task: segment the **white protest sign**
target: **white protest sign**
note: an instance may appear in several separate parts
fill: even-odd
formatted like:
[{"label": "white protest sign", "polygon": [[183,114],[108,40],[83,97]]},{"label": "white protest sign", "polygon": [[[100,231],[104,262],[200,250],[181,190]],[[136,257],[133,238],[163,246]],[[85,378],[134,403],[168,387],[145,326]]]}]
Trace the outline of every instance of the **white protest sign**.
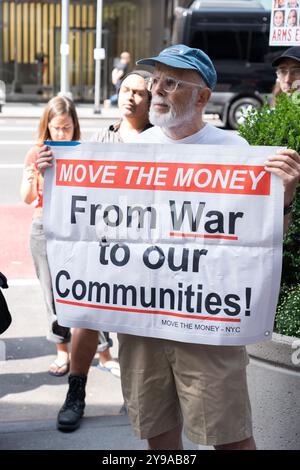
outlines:
[{"label": "white protest sign", "polygon": [[280,282],[281,268],[283,217],[283,192],[281,180],[265,171],[263,164],[268,156],[275,151],[275,147],[121,144],[86,143],[77,145],[63,143],[53,147],[55,165],[45,174],[44,221],[55,302],[59,323],[64,326],[97,329],[197,343],[214,344],[245,344],[268,339],[271,335]]},{"label": "white protest sign", "polygon": [[296,46],[300,45],[300,4],[298,0],[272,0],[272,6],[270,28],[269,44],[272,46]]}]

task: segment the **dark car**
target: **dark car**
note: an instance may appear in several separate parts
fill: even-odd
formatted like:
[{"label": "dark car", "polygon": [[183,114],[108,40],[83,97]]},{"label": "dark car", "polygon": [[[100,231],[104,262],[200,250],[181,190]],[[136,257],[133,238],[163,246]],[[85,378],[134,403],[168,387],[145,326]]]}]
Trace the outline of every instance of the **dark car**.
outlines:
[{"label": "dark car", "polygon": [[270,94],[277,78],[271,65],[272,60],[286,48],[269,47],[270,10],[266,10],[259,2],[251,0],[247,1],[233,0],[229,1],[199,0],[193,2],[189,8],[177,8],[174,26],[173,43],[181,43],[204,50],[211,58],[216,68],[218,76],[218,83],[206,110],[210,114],[218,114],[225,125],[235,129],[243,119],[243,114],[250,107],[260,107],[263,103],[266,95]]}]

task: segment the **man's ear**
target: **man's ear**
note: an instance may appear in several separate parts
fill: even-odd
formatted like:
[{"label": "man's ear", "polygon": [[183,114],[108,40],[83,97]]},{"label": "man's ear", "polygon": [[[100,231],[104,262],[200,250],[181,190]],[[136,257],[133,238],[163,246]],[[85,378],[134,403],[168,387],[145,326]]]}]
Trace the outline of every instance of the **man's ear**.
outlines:
[{"label": "man's ear", "polygon": [[212,90],[207,87],[204,88],[199,91],[198,97],[198,101],[197,104],[198,104],[202,107],[206,106],[206,105],[209,100],[211,96]]}]

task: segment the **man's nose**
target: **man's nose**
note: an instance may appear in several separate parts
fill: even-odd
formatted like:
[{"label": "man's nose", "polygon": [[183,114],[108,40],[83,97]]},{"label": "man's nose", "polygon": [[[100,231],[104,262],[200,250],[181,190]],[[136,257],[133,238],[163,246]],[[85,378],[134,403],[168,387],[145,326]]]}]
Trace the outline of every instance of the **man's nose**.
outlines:
[{"label": "man's nose", "polygon": [[155,85],[153,85],[152,90],[151,89],[152,94],[163,95],[167,94],[166,93],[163,86],[164,82],[164,80],[163,79],[159,79]]},{"label": "man's nose", "polygon": [[293,73],[289,70],[288,69],[287,73],[284,78],[286,82],[292,82],[294,79]]},{"label": "man's nose", "polygon": [[134,91],[133,90],[129,90],[128,93],[128,99],[131,100],[134,98]]}]

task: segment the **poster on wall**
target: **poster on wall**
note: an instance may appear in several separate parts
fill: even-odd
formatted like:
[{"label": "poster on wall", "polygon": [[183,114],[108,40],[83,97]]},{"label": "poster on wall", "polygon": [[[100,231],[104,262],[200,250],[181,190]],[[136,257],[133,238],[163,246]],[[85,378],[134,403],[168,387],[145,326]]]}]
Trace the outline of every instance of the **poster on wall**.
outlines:
[{"label": "poster on wall", "polygon": [[272,8],[270,24],[270,31],[269,44],[272,46],[300,46],[300,0],[272,0]]}]

